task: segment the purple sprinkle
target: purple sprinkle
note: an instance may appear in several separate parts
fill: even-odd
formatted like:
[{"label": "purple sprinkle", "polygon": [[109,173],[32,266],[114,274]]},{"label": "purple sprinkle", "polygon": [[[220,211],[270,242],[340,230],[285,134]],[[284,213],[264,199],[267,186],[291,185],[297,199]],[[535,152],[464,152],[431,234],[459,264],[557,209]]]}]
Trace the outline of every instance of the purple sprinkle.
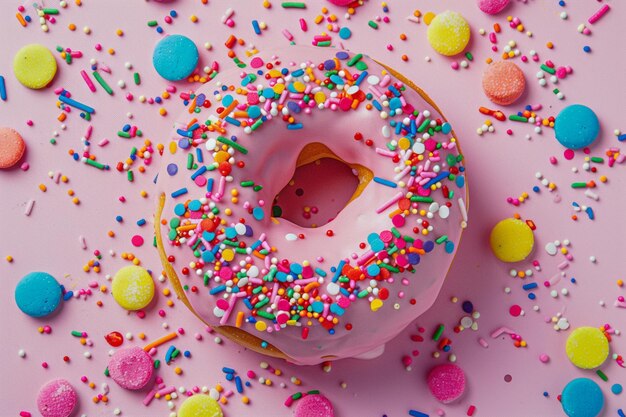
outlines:
[{"label": "purple sprinkle", "polygon": [[167,165],[167,173],[171,176],[172,176],[176,175],[178,171],[178,167],[176,164],[172,163]]}]

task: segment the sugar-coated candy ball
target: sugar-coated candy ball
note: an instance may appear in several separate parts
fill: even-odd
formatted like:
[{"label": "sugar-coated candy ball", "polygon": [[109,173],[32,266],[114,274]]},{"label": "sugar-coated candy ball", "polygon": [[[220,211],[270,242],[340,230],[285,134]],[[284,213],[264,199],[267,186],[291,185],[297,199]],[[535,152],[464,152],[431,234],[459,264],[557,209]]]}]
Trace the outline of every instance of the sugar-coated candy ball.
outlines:
[{"label": "sugar-coated candy ball", "polygon": [[564,108],[556,117],[554,129],[556,138],[563,146],[572,149],[579,149],[590,145],[595,141],[598,136],[600,128],[599,121],[593,110],[586,106],[578,104],[574,104]]},{"label": "sugar-coated candy ball", "polygon": [[609,345],[608,340],[604,334],[599,328],[591,327],[577,327],[569,336],[566,343],[566,352],[568,357],[573,364],[579,368],[584,369],[592,369],[601,366],[607,358],[609,354]]},{"label": "sugar-coated candy ball", "polygon": [[491,249],[496,257],[503,262],[518,262],[524,260],[531,252],[534,246],[534,235],[532,230],[524,221],[513,218],[508,218],[497,223],[491,231],[490,240]]},{"label": "sugar-coated candy ball", "polygon": [[117,350],[110,359],[108,365],[109,374],[114,381],[123,388],[130,390],[137,390],[146,386],[151,379],[153,374],[153,362],[149,354],[140,347],[134,346],[135,347],[124,348]]},{"label": "sugar-coated candy ball", "polygon": [[143,267],[131,265],[121,268],[115,275],[112,282],[112,288],[111,290],[113,297],[120,306],[128,310],[138,310],[144,308],[150,303],[154,296],[155,288],[153,280],[149,273]]},{"label": "sugar-coated candy ball", "polygon": [[180,407],[177,413],[178,417],[222,417],[223,415],[221,408],[218,402],[208,395],[202,394],[196,394],[186,399]]},{"label": "sugar-coated candy ball", "polygon": [[510,0],[477,0],[478,7],[485,13],[492,15],[498,14],[500,12],[510,4]]},{"label": "sugar-coated candy ball", "polygon": [[432,368],[427,377],[427,384],[430,391],[437,400],[445,404],[449,403],[461,397],[465,390],[466,380],[464,372],[458,365],[452,364],[442,364]]},{"label": "sugar-coated candy ball", "polygon": [[490,64],[483,74],[482,82],[483,90],[488,99],[494,103],[501,105],[508,105],[514,103],[524,92],[526,84],[523,71],[514,63],[510,61],[500,61]]},{"label": "sugar-coated candy ball", "polygon": [[432,48],[442,55],[449,56],[457,55],[463,51],[469,42],[470,38],[470,29],[469,25],[462,15],[456,12],[447,10],[437,15],[431,21],[427,31],[428,40]]},{"label": "sugar-coated candy ball", "polygon": [[13,63],[14,74],[20,83],[25,86],[32,89],[40,89],[46,87],[53,79],[57,72],[57,64],[53,54],[47,47],[39,44],[29,44],[20,49],[15,55]]},{"label": "sugar-coated candy ball", "polygon": [[565,387],[561,395],[561,404],[565,413],[569,417],[595,417],[600,414],[604,405],[604,397],[602,391],[596,382],[588,378],[578,378],[569,382]]},{"label": "sugar-coated candy ball", "polygon": [[153,53],[153,65],[159,75],[164,78],[171,81],[178,81],[184,79],[193,73],[198,63],[199,57],[198,51],[194,42],[188,37],[181,35],[169,35],[158,42]]},{"label": "sugar-coated candy ball", "polygon": [[31,317],[44,317],[49,315],[55,311],[59,306],[62,294],[61,286],[53,276],[44,272],[31,272],[23,277],[18,283],[15,289],[15,301],[20,310]]},{"label": "sugar-coated candy ball", "polygon": [[293,417],[334,417],[334,410],[331,402],[324,396],[320,394],[312,394],[303,397],[297,402]]},{"label": "sugar-coated candy ball", "polygon": [[18,132],[11,128],[7,127],[0,127],[0,169],[6,169],[15,166],[20,160],[24,154],[26,147],[24,140]]},{"label": "sugar-coated candy ball", "polygon": [[38,409],[43,417],[69,417],[73,412],[77,404],[78,399],[77,394],[73,386],[67,381],[63,379],[56,379],[47,383],[41,387],[37,397],[37,403]]}]

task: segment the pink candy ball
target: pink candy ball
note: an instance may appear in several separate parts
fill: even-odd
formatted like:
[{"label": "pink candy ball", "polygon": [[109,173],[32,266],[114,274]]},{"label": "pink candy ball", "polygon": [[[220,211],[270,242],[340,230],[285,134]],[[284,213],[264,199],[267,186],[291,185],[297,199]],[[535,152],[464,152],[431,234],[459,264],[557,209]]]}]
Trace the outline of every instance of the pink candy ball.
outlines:
[{"label": "pink candy ball", "polygon": [[355,1],[353,0],[327,0],[331,3],[337,6],[347,6]]},{"label": "pink candy ball", "polygon": [[444,364],[433,367],[427,377],[427,381],[428,387],[434,397],[439,401],[445,404],[449,403],[461,397],[465,390],[466,381],[464,372],[460,367],[454,364]]},{"label": "pink candy ball", "polygon": [[43,417],[69,417],[73,412],[76,406],[78,400],[76,392],[73,386],[67,381],[63,379],[57,379],[49,382],[40,388],[37,398],[37,404],[39,411]]},{"label": "pink candy ball", "polygon": [[151,379],[153,374],[153,363],[150,355],[140,347],[135,346],[118,350],[110,359],[108,364],[108,368],[110,375],[115,382],[123,388],[131,390],[137,390],[146,386]]},{"label": "pink candy ball", "polygon": [[294,412],[294,417],[334,417],[334,412],[332,404],[325,396],[318,394],[311,394],[313,395],[308,395],[298,400],[296,408]]},{"label": "pink candy ball", "polygon": [[477,4],[481,11],[488,14],[493,15],[497,14],[507,7],[511,0],[477,0]]}]

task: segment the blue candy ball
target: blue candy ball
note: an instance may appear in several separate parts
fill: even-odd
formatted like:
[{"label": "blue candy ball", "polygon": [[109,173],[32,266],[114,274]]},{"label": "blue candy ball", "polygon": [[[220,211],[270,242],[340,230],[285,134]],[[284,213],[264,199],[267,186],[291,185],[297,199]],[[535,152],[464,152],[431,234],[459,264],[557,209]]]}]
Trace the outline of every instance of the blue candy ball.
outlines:
[{"label": "blue candy ball", "polygon": [[588,107],[579,104],[575,104],[566,107],[557,115],[554,128],[555,130],[556,139],[564,146],[571,149],[580,149],[590,145],[595,141],[599,133],[600,127],[598,119],[595,113]]},{"label": "blue candy ball", "polygon": [[159,41],[154,50],[153,55],[153,65],[158,74],[165,79],[172,81],[182,80],[191,75],[198,63],[199,56],[197,47],[193,41],[187,37],[182,35],[170,35]]},{"label": "blue candy ball", "polygon": [[595,417],[599,415],[604,405],[604,396],[598,384],[589,378],[578,378],[569,382],[565,387],[562,393],[561,400],[562,406],[564,411],[568,417]]},{"label": "blue candy ball", "polygon": [[19,309],[26,314],[32,317],[44,317],[53,313],[58,307],[60,303],[62,293],[61,286],[53,276],[44,272],[33,272],[24,276],[18,283],[15,289],[15,300]]}]

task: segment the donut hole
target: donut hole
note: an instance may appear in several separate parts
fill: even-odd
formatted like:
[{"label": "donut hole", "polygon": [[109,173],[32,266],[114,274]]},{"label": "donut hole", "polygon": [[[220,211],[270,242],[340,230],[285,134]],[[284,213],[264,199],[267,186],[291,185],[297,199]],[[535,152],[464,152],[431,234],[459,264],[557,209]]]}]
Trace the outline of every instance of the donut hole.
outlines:
[{"label": "donut hole", "polygon": [[309,228],[320,227],[332,221],[351,200],[356,193],[359,183],[358,171],[341,160],[329,157],[322,157],[311,162],[297,166],[292,177],[284,188],[275,196],[272,211],[274,217],[282,218],[302,227]]}]

